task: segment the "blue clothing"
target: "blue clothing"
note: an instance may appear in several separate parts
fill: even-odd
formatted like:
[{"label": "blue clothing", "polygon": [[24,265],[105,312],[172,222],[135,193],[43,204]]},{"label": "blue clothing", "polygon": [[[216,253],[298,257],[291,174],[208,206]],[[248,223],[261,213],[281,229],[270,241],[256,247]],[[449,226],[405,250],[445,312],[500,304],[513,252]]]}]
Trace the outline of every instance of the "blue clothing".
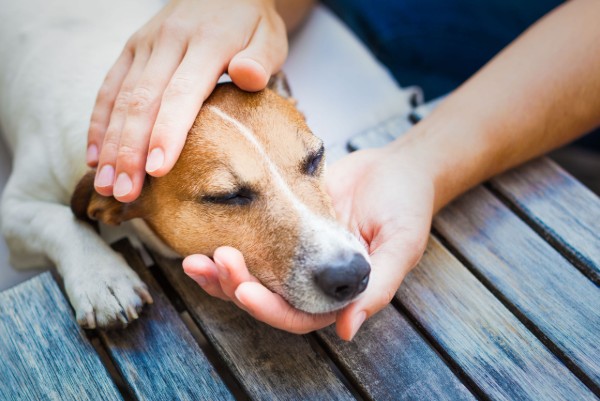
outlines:
[{"label": "blue clothing", "polygon": [[[450,92],[466,80],[506,46],[536,21],[563,2],[558,0],[321,0],[344,21],[390,71],[401,86],[418,85],[423,89],[426,100],[430,100]],[[576,144],[600,150],[600,130],[580,139]]]},{"label": "blue clothing", "polygon": [[501,50],[537,20],[563,2],[555,0],[323,0],[326,4],[355,32],[381,62],[388,67],[401,86],[418,85],[423,89],[426,99],[430,100],[450,92],[472,75]]}]

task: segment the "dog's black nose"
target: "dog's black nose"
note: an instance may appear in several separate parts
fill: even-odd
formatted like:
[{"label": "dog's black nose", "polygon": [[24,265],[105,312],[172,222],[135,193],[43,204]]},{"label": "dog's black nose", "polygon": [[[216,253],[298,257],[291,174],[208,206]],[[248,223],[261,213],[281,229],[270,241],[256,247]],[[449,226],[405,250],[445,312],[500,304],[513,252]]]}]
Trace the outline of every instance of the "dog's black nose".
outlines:
[{"label": "dog's black nose", "polygon": [[370,266],[366,259],[360,254],[356,253],[349,262],[345,261],[334,262],[323,267],[316,272],[315,279],[317,286],[326,294],[338,301],[345,301],[350,299],[365,290],[368,283],[370,272]]}]

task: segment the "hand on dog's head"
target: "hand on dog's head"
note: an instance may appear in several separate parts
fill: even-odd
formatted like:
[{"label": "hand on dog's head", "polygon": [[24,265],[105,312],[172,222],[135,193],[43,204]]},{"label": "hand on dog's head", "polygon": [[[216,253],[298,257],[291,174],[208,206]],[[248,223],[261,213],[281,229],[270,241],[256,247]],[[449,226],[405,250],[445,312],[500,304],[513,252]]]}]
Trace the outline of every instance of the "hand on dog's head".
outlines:
[{"label": "hand on dog's head", "polygon": [[159,239],[181,256],[199,253],[211,256],[217,247],[227,245],[238,249],[244,254],[249,269],[265,286],[278,293],[299,309],[314,313],[327,312],[343,307],[365,288],[369,269],[362,244],[335,222],[331,201],[324,187],[324,158],[322,141],[311,133],[301,113],[295,107],[283,75],[273,78],[268,89],[254,93],[243,92],[230,83],[219,85],[203,106],[188,135],[182,154],[171,172],[160,179],[147,176],[140,198],[126,205],[111,197],[104,197],[94,192],[92,171],[82,178],[73,195],[72,208],[77,218],[115,225],[134,218],[141,218]]}]

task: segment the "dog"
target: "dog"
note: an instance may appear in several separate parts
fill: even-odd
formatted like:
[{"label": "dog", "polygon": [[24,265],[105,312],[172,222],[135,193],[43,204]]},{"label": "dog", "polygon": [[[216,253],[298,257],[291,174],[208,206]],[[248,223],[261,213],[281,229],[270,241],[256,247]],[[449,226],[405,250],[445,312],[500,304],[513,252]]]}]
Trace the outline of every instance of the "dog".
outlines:
[{"label": "dog", "polygon": [[[106,328],[124,326],[137,319],[142,305],[153,301],[145,285],[124,260],[105,243],[88,220],[113,225],[130,222],[142,242],[159,253],[174,258],[199,253],[210,255],[221,245],[230,245],[243,252],[250,271],[267,287],[283,296],[292,305],[309,313],[324,313],[342,308],[358,296],[367,286],[370,269],[367,252],[357,238],[338,224],[324,186],[324,151],[322,142],[311,133],[301,113],[295,107],[281,79],[275,79],[270,88],[256,93],[245,93],[230,83],[218,85],[198,114],[179,159],[171,173],[161,178],[147,177],[140,198],[128,205],[97,194],[93,188],[94,171],[87,171],[84,158],[88,118],[99,83],[128,34],[127,24],[114,22],[110,33],[102,29],[102,5],[86,2],[86,7],[101,7],[97,10],[77,11],[78,4],[71,4],[67,16],[40,1],[33,16],[28,5],[15,2],[6,13],[0,41],[0,120],[5,139],[13,155],[13,171],[2,197],[0,212],[2,231],[10,250],[12,266],[23,268],[45,266],[51,261],[57,268],[79,324],[85,328]],[[89,40],[103,38],[89,47]]]}]

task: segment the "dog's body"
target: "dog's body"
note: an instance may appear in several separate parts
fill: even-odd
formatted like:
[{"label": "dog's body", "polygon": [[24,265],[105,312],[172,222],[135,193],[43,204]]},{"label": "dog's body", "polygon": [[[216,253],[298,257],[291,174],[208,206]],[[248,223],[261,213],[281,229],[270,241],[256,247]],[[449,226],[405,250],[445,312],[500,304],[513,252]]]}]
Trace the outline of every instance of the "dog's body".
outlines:
[{"label": "dog's body", "polygon": [[[69,206],[71,196],[76,185],[86,171],[85,161],[86,127],[97,90],[121,46],[133,29],[113,10],[114,22],[109,30],[104,26],[114,6],[130,15],[138,15],[140,24],[160,7],[160,2],[148,2],[147,9],[138,4],[135,10],[123,10],[135,4],[126,4],[66,1],[62,2],[25,1],[21,2],[5,2],[0,9],[0,97],[0,120],[4,137],[13,154],[13,172],[2,196],[1,215],[2,228],[11,253],[11,263],[17,267],[47,266],[50,260],[56,265],[64,280],[65,288],[81,322],[90,326],[107,326],[114,322],[135,318],[137,308],[150,299],[143,283],[119,255],[114,252],[89,225],[76,221]],[[127,319],[121,315],[123,310],[129,315]],[[87,266],[81,271],[84,262]]]},{"label": "dog's body", "polygon": [[[110,15],[117,15],[111,3],[65,2],[66,8],[40,1],[35,5],[15,2],[1,12],[4,23],[0,29],[0,119],[5,137],[14,156],[13,171],[1,201],[2,230],[10,249],[13,266],[32,267],[55,263],[80,323],[87,327],[105,327],[134,320],[143,303],[152,301],[144,284],[119,255],[112,251],[89,224],[75,218],[69,204],[80,218],[88,217],[115,225],[132,218],[144,242],[169,256],[183,256],[193,253],[211,254],[218,245],[233,245],[244,252],[252,272],[271,289],[277,291],[296,306],[311,312],[325,312],[345,306],[365,285],[366,253],[357,240],[334,223],[322,183],[319,140],[313,136],[292,104],[270,91],[247,95],[230,85],[221,86],[207,101],[191,131],[179,162],[167,177],[149,180],[139,201],[126,205],[94,194],[84,161],[87,126],[94,96],[108,68],[132,30],[160,8],[160,3],[130,3],[136,10],[125,10],[119,1],[120,13],[138,16],[139,22],[112,20],[108,32],[104,26]],[[339,282],[340,265],[359,275],[361,289],[344,290]]]}]

